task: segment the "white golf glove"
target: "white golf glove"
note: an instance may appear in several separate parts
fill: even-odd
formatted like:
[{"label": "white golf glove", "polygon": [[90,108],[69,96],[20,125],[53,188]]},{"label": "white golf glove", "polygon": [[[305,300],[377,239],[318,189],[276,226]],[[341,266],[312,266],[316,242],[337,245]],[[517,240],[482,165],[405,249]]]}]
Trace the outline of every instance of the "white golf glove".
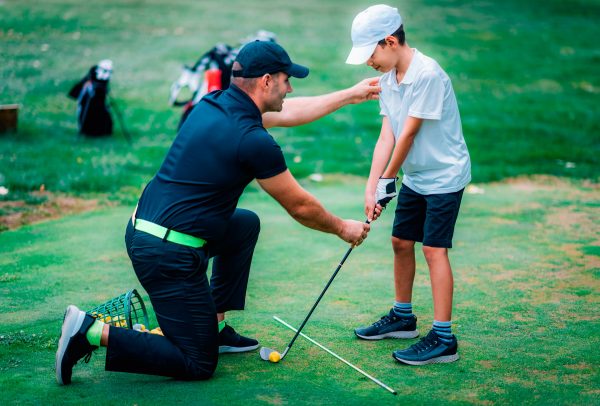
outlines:
[{"label": "white golf glove", "polygon": [[397,177],[392,178],[379,178],[376,190],[376,202],[384,208],[393,198],[397,196],[396,185]]}]

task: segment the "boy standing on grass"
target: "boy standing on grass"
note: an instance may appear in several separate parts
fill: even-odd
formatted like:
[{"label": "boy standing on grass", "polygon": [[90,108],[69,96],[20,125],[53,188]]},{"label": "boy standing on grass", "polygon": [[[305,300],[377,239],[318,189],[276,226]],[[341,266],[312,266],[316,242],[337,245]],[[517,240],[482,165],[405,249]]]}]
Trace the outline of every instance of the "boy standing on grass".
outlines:
[{"label": "boy standing on grass", "polygon": [[[345,63],[365,64],[382,73],[380,103],[383,120],[380,135],[374,150],[371,169],[365,192],[365,213],[369,219],[376,219],[385,204],[398,195],[391,240],[394,254],[394,274],[395,302],[389,313],[368,327],[356,328],[355,333],[360,339],[375,340],[386,338],[413,338],[419,336],[412,308],[412,291],[415,273],[415,242],[423,243],[423,252],[429,268],[433,296],[434,318],[432,330],[417,343],[406,349],[393,352],[393,356],[397,361],[411,365],[450,362],[458,360],[457,341],[451,330],[451,317],[453,290],[453,278],[448,254],[464,188],[471,179],[469,154],[463,137],[458,107],[450,79],[435,60],[424,55],[406,43],[402,19],[397,9],[386,5],[375,5],[358,14],[353,22],[351,32],[353,47]],[[396,180],[401,166],[403,171],[402,186],[397,195]]]}]

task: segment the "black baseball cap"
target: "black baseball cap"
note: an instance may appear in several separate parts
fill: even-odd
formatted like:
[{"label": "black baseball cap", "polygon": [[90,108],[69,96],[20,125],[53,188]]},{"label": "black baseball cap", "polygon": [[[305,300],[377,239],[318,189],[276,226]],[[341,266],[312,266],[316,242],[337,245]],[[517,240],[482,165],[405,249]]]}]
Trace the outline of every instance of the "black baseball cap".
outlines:
[{"label": "black baseball cap", "polygon": [[287,53],[281,46],[274,42],[257,40],[244,45],[237,56],[236,61],[241,65],[242,69],[232,71],[233,77],[255,78],[260,77],[268,73],[272,74],[274,73],[283,72],[293,77],[300,78],[305,78],[309,73],[309,68],[293,63]]}]

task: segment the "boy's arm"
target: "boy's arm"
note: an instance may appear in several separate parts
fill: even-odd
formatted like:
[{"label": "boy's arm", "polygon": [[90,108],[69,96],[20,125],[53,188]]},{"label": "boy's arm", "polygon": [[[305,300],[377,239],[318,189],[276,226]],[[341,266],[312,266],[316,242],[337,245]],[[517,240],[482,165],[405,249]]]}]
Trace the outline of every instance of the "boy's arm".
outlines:
[{"label": "boy's arm", "polygon": [[305,124],[316,120],[328,114],[333,112],[346,105],[360,103],[369,100],[374,100],[378,99],[381,89],[378,83],[379,77],[365,79],[349,88],[319,96],[305,97],[295,97],[284,100],[282,112],[270,112],[263,114],[263,125],[266,128],[277,127],[290,127]]},{"label": "boy's arm", "polygon": [[423,119],[408,116],[403,129],[397,140],[389,163],[382,176],[384,178],[395,178],[399,172],[400,168],[406,157],[412,145],[414,138],[417,134],[422,124]]},{"label": "boy's arm", "polygon": [[376,204],[376,190],[378,181],[384,170],[390,158],[395,142],[391,125],[389,121],[388,117],[384,116],[380,133],[378,140],[374,149],[371,168],[369,178],[367,182],[365,193],[365,214],[370,221],[377,219],[381,211],[381,206]]}]

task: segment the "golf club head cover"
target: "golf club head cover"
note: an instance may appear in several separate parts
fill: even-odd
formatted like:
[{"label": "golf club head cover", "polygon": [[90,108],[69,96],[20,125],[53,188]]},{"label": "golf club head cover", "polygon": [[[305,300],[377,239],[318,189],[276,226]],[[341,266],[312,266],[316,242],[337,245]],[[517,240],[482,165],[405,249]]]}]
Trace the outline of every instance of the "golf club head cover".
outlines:
[{"label": "golf club head cover", "polygon": [[393,198],[397,196],[396,185],[397,177],[392,178],[379,178],[376,190],[376,202],[384,208]]}]

